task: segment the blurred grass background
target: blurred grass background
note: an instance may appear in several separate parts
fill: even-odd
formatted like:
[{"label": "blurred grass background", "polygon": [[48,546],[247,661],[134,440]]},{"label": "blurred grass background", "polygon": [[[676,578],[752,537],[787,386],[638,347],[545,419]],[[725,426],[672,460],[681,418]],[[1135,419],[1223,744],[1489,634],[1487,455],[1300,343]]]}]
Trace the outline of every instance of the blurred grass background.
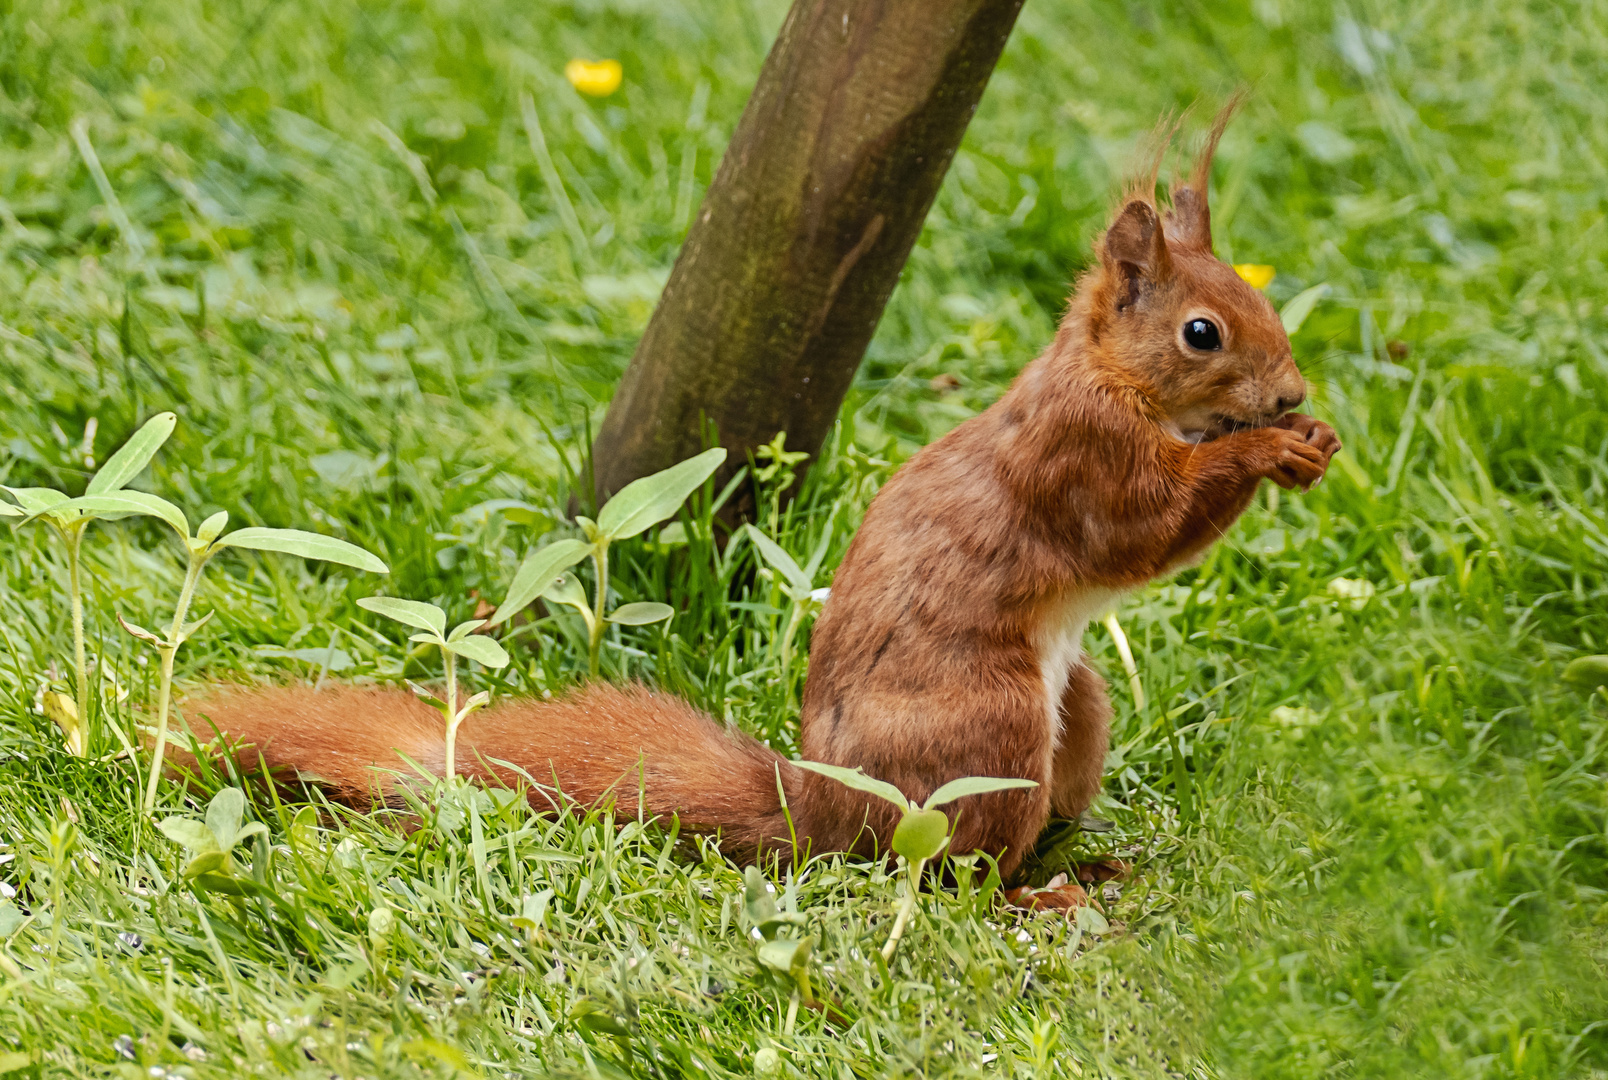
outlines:
[{"label": "blurred grass background", "polygon": [[[843,1030],[810,1013],[783,1035],[786,1000],[751,961],[733,871],[715,858],[673,857],[663,834],[540,820],[488,804],[483,824],[402,835],[352,820],[298,839],[270,805],[276,847],[257,853],[288,906],[197,899],[172,882],[177,855],[136,825],[132,775],[66,757],[34,699],[68,653],[63,570],[37,529],[7,539],[0,616],[7,634],[0,774],[0,879],[33,917],[1,949],[0,1064],[24,1075],[456,1074],[751,1075],[755,1050],[774,1044],[786,1075],[1608,1076],[1608,730],[1603,707],[1555,681],[1570,657],[1608,649],[1607,387],[1608,15],[1600,4],[1028,3],[805,496],[768,526],[801,559],[824,543],[834,566],[875,488],[902,457],[992,401],[1045,342],[1140,137],[1164,110],[1254,87],[1217,160],[1213,210],[1220,255],[1276,266],[1275,301],[1322,282],[1331,290],[1294,340],[1297,357],[1347,448],[1317,492],[1258,504],[1204,566],[1136,596],[1123,611],[1154,707],[1137,713],[1121,678],[1103,836],[1053,828],[1039,850],[1041,880],[1079,854],[1120,850],[1138,870],[1105,904],[1122,933],[1100,935],[936,898],[886,976],[865,960],[893,887],[875,872],[822,866],[783,890],[813,921],[820,975],[854,1022]],[[181,426],[142,485],[200,514],[332,532],[371,547],[393,566],[383,583],[256,556],[217,566],[199,604],[219,617],[180,657],[190,680],[316,675],[262,649],[340,645],[350,678],[424,676],[352,603],[376,590],[438,601],[457,619],[502,591],[522,550],[561,530],[566,482],[642,328],[785,8],[779,2],[255,3],[10,3],[0,14],[0,461],[4,482],[73,489],[150,412],[175,408]],[[655,680],[791,750],[796,731],[776,648],[784,603],[736,550],[660,549],[647,538],[620,553],[621,598],[670,600],[682,611],[667,633],[634,631],[609,650],[613,673]],[[123,523],[92,532],[93,634],[134,710],[150,678],[112,614],[149,622],[172,601],[180,566],[154,529]],[[518,663],[486,684],[508,694],[560,689],[585,665],[572,626],[552,616],[524,631]],[[578,96],[561,73],[574,56],[619,58],[625,84],[605,100]],[[608,1037],[565,1018],[582,996],[615,1011],[632,1035]],[[402,914],[395,941],[368,934],[367,911],[387,904]],[[64,797],[79,820],[76,849],[63,846]],[[1098,630],[1088,640],[1098,664],[1120,671]]]}]

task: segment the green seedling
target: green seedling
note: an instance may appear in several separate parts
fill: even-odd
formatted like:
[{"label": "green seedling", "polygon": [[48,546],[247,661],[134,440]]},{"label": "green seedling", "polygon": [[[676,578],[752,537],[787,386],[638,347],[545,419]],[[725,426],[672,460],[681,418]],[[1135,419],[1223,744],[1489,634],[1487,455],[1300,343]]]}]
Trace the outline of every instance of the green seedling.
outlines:
[{"label": "green seedling", "polygon": [[[46,695],[47,712],[63,730],[68,751],[78,757],[90,751],[90,683],[88,678],[82,594],[81,544],[90,522],[151,512],[140,508],[110,511],[68,507],[73,501],[63,492],[48,488],[8,488],[3,489],[16,501],[16,505],[0,502],[0,516],[21,517],[26,522],[41,520],[50,526],[63,541],[67,556],[70,608],[74,650],[75,698],[69,699],[52,692]],[[143,469],[176,428],[176,415],[165,411],[151,418],[114,453],[87,483],[86,496],[118,493]],[[132,747],[120,730],[116,731],[126,750]]]},{"label": "green seedling", "polygon": [[374,555],[348,542],[303,530],[250,527],[222,535],[229,516],[225,510],[208,517],[191,536],[188,520],[180,508],[154,495],[131,491],[117,491],[87,495],[61,503],[56,510],[94,513],[103,516],[152,515],[167,523],[178,535],[187,552],[187,570],[171,622],[165,638],[128,621],[119,614],[118,621],[131,635],[154,646],[160,657],[156,738],[143,805],[145,814],[154,810],[168,735],[173,665],[178,649],[211,618],[211,613],[194,622],[185,621],[203,570],[213,556],[227,548],[269,551],[340,564],[376,573],[388,573],[386,565]]},{"label": "green seedling", "polygon": [[[779,431],[770,443],[757,447],[754,452],[755,462],[754,478],[762,489],[768,489],[769,496],[768,519],[774,532],[779,526],[781,515],[780,506],[782,495],[794,486],[796,475],[794,467],[808,458],[810,454],[800,451],[789,451],[785,449],[786,431]],[[763,466],[757,462],[767,462]]]},{"label": "green seedling", "polygon": [[1565,667],[1562,678],[1564,682],[1588,694],[1601,687],[1608,687],[1608,655],[1589,655],[1576,658]]},{"label": "green seedling", "polygon": [[241,825],[246,801],[241,789],[230,787],[220,790],[209,802],[204,821],[182,816],[167,817],[156,825],[163,834],[189,851],[191,855],[182,871],[181,876],[203,890],[243,895],[249,890],[231,853],[242,842],[268,830],[260,821]]},{"label": "green seedling", "polygon": [[456,657],[461,656],[493,669],[500,669],[509,663],[508,653],[495,639],[472,633],[487,624],[486,620],[474,619],[461,623],[447,634],[445,613],[436,605],[388,597],[369,597],[358,600],[358,606],[422,631],[410,636],[410,641],[436,645],[442,650],[445,668],[445,699],[437,698],[416,684],[412,687],[420,697],[440,710],[445,718],[445,776],[450,781],[455,775],[455,753],[457,732],[464,719],[490,702],[490,692],[482,691],[471,696],[460,709],[457,703]]},{"label": "green seedling", "polygon": [[892,845],[894,852],[905,860],[907,871],[907,888],[889,938],[882,951],[883,960],[891,960],[915,906],[925,863],[939,855],[951,838],[949,817],[937,808],[964,797],[1007,790],[1037,787],[1037,781],[1016,778],[964,777],[944,784],[919,806],[908,798],[893,784],[867,776],[860,770],[807,761],[795,761],[798,767],[829,777],[855,790],[881,798],[897,806],[902,814],[893,834]]},{"label": "green seedling", "polygon": [[756,958],[761,966],[792,987],[792,996],[784,1031],[791,1034],[799,1003],[814,1004],[815,999],[809,974],[808,962],[813,946],[813,936],[783,936],[782,931],[804,927],[808,920],[798,911],[781,911],[758,868],[750,865],[745,871],[744,909],[751,926],[758,930],[763,939],[758,946]]},{"label": "green seedling", "polygon": [[[589,671],[594,678],[599,674],[602,640],[609,623],[632,626],[648,625],[670,619],[675,610],[662,602],[628,603],[610,612],[606,610],[609,547],[613,542],[635,536],[674,515],[691,494],[704,483],[727,457],[724,448],[714,448],[660,472],[628,484],[603,506],[596,519],[577,518],[586,540],[564,539],[531,552],[517,570],[507,597],[488,622],[492,627],[503,623],[539,597],[574,608],[585,622],[589,644]],[[581,584],[569,570],[588,556],[592,557],[596,577],[594,597],[589,603]]]},{"label": "green seedling", "polygon": [[793,604],[780,643],[780,662],[787,684],[787,693],[790,704],[793,697],[792,662],[792,645],[797,631],[805,618],[819,609],[829,593],[829,589],[816,589],[813,583],[832,537],[831,532],[825,532],[805,567],[800,568],[794,559],[777,543],[751,524],[746,524],[743,529],[765,563],[783,579],[779,586]]}]

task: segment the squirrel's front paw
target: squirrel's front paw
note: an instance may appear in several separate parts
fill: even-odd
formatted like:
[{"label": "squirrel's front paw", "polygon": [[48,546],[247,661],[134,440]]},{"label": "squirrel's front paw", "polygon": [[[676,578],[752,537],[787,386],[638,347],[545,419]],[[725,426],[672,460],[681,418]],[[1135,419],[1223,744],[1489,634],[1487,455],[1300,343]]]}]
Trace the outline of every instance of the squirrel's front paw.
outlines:
[{"label": "squirrel's front paw", "polygon": [[1273,423],[1268,430],[1277,436],[1271,467],[1265,475],[1283,487],[1307,490],[1321,480],[1333,455],[1343,447],[1332,427],[1307,414],[1289,413]]},{"label": "squirrel's front paw", "polygon": [[1332,455],[1342,449],[1342,444],[1331,426],[1307,414],[1287,413],[1271,425],[1274,429],[1289,430],[1302,436],[1308,444],[1315,446],[1323,452],[1325,466]]}]

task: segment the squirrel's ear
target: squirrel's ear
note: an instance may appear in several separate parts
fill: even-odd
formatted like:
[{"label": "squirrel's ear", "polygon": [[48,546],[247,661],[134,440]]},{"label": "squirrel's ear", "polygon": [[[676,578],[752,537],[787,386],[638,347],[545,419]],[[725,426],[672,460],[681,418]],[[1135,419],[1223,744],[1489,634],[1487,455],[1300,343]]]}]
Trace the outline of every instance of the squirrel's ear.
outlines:
[{"label": "squirrel's ear", "polygon": [[1171,266],[1161,222],[1153,205],[1141,199],[1133,199],[1125,205],[1105,233],[1100,252],[1103,266],[1117,279],[1117,309],[1121,310],[1137,301],[1149,288],[1164,281],[1170,276]]},{"label": "squirrel's ear", "polygon": [[1169,238],[1180,245],[1198,248],[1209,253],[1212,249],[1210,218],[1209,209],[1203,188],[1198,191],[1193,184],[1176,188],[1171,192],[1172,209],[1167,216],[1165,232]]}]

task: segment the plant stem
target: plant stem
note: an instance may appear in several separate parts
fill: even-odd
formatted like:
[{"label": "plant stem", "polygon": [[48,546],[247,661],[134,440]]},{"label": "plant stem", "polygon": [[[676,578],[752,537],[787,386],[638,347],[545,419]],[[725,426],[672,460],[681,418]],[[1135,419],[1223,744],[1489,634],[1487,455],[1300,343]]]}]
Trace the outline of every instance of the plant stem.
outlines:
[{"label": "plant stem", "polygon": [[158,719],[157,732],[143,806],[143,813],[150,815],[154,810],[167,740],[172,675],[177,648],[164,646],[159,648],[160,666],[158,697]]},{"label": "plant stem", "polygon": [[607,624],[604,620],[606,597],[608,582],[608,546],[606,541],[601,541],[594,547],[592,555],[597,579],[592,623],[590,627],[590,654],[589,659],[590,675],[595,678],[599,675],[601,646]]},{"label": "plant stem", "polygon": [[1103,624],[1113,640],[1129,679],[1136,712],[1145,709],[1145,696],[1142,683],[1129,642],[1117,618],[1116,612],[1113,610],[1104,617]]},{"label": "plant stem", "polygon": [[906,895],[897,914],[890,936],[882,951],[882,957],[885,962],[891,961],[903,934],[908,921],[915,907],[921,872],[926,860],[919,860],[912,866]]},{"label": "plant stem", "polygon": [[180,637],[196,586],[207,558],[206,554],[192,552],[186,576],[178,601],[166,644],[159,647],[161,665],[158,699],[157,733],[144,801],[143,811],[147,816],[154,811],[158,786],[164,760],[168,731],[172,675],[176,654],[182,642]]},{"label": "plant stem", "polygon": [[81,753],[87,754],[91,744],[89,728],[90,719],[89,706],[90,699],[87,666],[82,595],[80,555],[84,526],[80,524],[63,531],[68,557],[70,603],[76,679],[76,701],[80,738],[82,742]]},{"label": "plant stem", "polygon": [[443,648],[445,660],[446,684],[445,694],[448,717],[445,746],[445,776],[449,781],[455,776],[455,749],[457,730],[462,718],[458,712],[456,696],[455,654]]}]

